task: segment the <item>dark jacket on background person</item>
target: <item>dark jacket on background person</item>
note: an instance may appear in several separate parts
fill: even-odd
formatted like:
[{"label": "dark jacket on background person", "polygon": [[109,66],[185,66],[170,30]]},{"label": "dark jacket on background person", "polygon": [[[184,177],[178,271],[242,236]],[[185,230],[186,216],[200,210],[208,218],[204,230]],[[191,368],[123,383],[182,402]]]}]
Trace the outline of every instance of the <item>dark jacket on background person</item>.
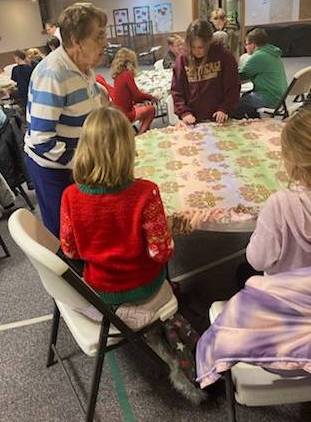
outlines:
[{"label": "dark jacket on background person", "polygon": [[28,176],[24,162],[23,147],[23,136],[15,121],[8,118],[0,130],[0,172],[6,180],[10,187],[12,189],[28,180]]},{"label": "dark jacket on background person", "polygon": [[164,56],[163,61],[163,68],[165,69],[169,69],[173,68],[175,64],[176,58],[175,54],[170,50],[168,50],[167,54]]},{"label": "dark jacket on background person", "polygon": [[237,62],[232,54],[219,43],[212,43],[209,49],[206,61],[203,65],[197,66],[192,70],[189,65],[187,56],[181,55],[177,57],[173,73],[172,88],[172,94],[174,102],[175,113],[181,118],[190,113],[194,115],[198,121],[212,119],[212,115],[217,111],[222,111],[230,115],[236,108],[239,102],[240,94],[240,85]]},{"label": "dark jacket on background person", "polygon": [[28,93],[28,88],[30,79],[33,69],[33,67],[27,64],[19,64],[21,65],[16,65],[12,70],[12,80],[16,82],[17,86],[17,98],[22,106],[25,107],[27,103]]}]

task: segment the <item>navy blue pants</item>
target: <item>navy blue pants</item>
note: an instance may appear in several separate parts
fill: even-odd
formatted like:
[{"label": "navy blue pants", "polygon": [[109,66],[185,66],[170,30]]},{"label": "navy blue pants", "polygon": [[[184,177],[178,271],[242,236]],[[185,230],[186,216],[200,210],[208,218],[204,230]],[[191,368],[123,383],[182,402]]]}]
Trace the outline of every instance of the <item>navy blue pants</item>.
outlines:
[{"label": "navy blue pants", "polygon": [[59,237],[60,223],[60,214],[61,196],[66,187],[73,183],[71,170],[64,169],[51,169],[42,167],[35,163],[32,159],[27,156],[27,167],[32,179],[36,193],[40,209],[43,222],[47,229],[51,231],[56,237]]}]

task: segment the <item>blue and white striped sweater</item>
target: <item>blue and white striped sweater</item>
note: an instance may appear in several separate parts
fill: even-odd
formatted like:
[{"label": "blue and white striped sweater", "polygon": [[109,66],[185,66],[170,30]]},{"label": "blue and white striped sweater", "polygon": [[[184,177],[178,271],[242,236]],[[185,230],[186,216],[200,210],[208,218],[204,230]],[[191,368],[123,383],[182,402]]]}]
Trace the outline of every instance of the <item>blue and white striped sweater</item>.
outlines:
[{"label": "blue and white striped sweater", "polygon": [[29,87],[27,113],[28,130],[25,136],[25,151],[39,166],[50,168],[71,168],[73,154],[79,138],[82,125],[87,116],[91,111],[100,106],[100,90],[97,86],[93,72],[87,76],[81,73],[61,46],[38,64],[32,75]]}]

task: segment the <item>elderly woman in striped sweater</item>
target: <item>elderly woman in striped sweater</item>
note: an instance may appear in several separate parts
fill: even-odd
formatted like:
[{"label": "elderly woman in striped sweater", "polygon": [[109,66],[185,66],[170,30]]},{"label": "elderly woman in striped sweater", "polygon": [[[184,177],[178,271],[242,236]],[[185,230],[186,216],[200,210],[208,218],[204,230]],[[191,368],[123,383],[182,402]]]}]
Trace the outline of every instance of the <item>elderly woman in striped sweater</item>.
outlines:
[{"label": "elderly woman in striped sweater", "polygon": [[39,63],[33,72],[30,83],[28,96],[27,115],[28,128],[25,138],[25,149],[27,156],[27,164],[33,180],[44,224],[54,235],[59,236],[59,222],[60,204],[62,192],[72,181],[72,158],[80,135],[80,131],[84,121],[90,112],[101,106],[101,92],[96,83],[95,76],[92,69],[100,63],[106,43],[106,30],[107,18],[104,12],[90,3],[76,3],[63,11],[59,21],[62,40],[62,45],[50,54]]}]

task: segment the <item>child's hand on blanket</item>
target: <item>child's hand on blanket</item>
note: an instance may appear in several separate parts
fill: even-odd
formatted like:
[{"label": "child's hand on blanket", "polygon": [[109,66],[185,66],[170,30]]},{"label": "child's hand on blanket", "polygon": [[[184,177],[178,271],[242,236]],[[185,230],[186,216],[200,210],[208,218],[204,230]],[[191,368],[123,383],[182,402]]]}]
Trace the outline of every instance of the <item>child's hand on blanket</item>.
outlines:
[{"label": "child's hand on blanket", "polygon": [[228,120],[228,115],[225,113],[221,111],[218,111],[214,113],[212,117],[215,119],[216,123],[223,123]]}]

